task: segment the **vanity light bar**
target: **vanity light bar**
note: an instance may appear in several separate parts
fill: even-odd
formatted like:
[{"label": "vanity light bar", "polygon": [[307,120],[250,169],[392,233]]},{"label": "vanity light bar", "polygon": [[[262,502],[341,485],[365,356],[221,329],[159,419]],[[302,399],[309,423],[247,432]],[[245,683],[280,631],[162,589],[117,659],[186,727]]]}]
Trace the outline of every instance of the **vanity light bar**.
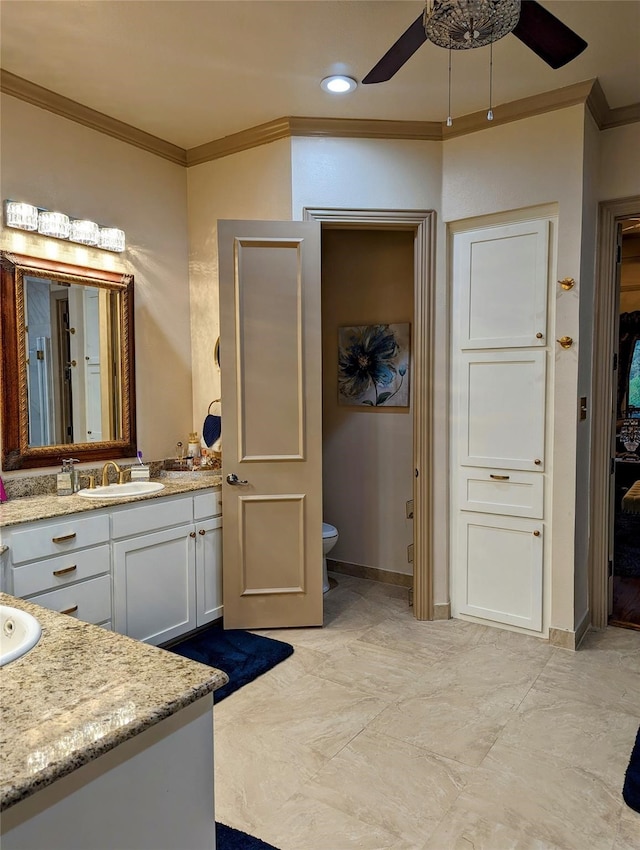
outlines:
[{"label": "vanity light bar", "polygon": [[37,232],[42,235],[66,240],[119,253],[125,251],[125,232],[117,228],[101,226],[94,222],[84,219],[75,219],[63,213],[50,211],[30,204],[5,200],[5,226],[27,231]]}]

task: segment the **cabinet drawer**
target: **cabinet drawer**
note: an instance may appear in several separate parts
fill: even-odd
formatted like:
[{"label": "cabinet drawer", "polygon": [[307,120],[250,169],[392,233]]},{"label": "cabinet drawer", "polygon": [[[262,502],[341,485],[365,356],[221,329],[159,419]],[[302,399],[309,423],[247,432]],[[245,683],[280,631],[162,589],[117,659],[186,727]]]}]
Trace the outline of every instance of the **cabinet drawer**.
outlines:
[{"label": "cabinet drawer", "polygon": [[111,581],[110,576],[106,575],[55,590],[31,598],[28,600],[46,608],[60,612],[66,612],[80,620],[96,624],[111,620]]},{"label": "cabinet drawer", "polygon": [[23,597],[68,585],[110,571],[110,549],[108,543],[99,546],[69,554],[47,559],[13,568],[13,595]]},{"label": "cabinet drawer", "polygon": [[132,536],[192,522],[193,518],[193,506],[191,497],[175,499],[155,499],[152,504],[131,508],[127,508],[112,514],[112,538],[117,539]]},{"label": "cabinet drawer", "polygon": [[466,510],[521,517],[543,519],[543,499],[544,477],[541,473],[498,469],[468,468],[460,469],[459,478],[460,508]]},{"label": "cabinet drawer", "polygon": [[209,492],[198,494],[193,497],[194,509],[194,519],[197,521],[222,514],[222,496],[221,491],[209,491]]},{"label": "cabinet drawer", "polygon": [[84,517],[78,516],[63,522],[58,522],[37,527],[22,531],[12,531],[10,541],[12,561],[14,565],[37,559],[66,553],[109,541],[109,517],[105,514],[96,516]]}]

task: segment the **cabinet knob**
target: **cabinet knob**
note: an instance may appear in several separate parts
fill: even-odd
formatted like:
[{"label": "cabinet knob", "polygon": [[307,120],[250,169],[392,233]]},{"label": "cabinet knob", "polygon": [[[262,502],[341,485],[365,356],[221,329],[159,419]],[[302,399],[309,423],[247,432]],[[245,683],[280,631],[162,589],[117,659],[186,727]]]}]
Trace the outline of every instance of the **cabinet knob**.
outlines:
[{"label": "cabinet knob", "polygon": [[543,338],[543,334],[540,332],[536,333],[536,339],[541,339]]},{"label": "cabinet knob", "polygon": [[202,529],[200,529],[198,533],[203,536],[204,535],[206,534],[206,530]]},{"label": "cabinet knob", "polygon": [[541,533],[539,530],[535,530],[533,533],[534,536],[539,537],[540,537]]},{"label": "cabinet knob", "polygon": [[542,463],[541,459],[537,459],[537,457],[534,461],[534,464],[537,465],[541,465]]},{"label": "cabinet knob", "polygon": [[196,535],[195,531],[191,531],[189,535],[191,538],[195,538],[196,536]]}]

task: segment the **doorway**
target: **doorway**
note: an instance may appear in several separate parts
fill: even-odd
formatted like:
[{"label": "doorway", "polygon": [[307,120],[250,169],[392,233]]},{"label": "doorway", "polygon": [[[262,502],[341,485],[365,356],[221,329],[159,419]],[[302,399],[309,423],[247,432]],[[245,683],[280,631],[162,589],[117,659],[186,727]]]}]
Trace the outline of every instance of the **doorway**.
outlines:
[{"label": "doorway", "polygon": [[640,195],[628,198],[604,202],[599,205],[597,276],[594,304],[593,370],[592,381],[592,432],[590,466],[591,490],[590,522],[591,532],[589,554],[589,603],[592,628],[602,629],[607,626],[611,610],[614,568],[615,521],[617,496],[622,497],[622,492],[616,493],[616,455],[621,446],[617,436],[618,356],[619,296],[622,259],[623,225],[640,221]]},{"label": "doorway", "polygon": [[327,208],[304,208],[303,219],[321,222],[323,229],[334,227],[341,229],[352,228],[382,231],[391,229],[409,231],[413,241],[413,319],[411,348],[413,361],[412,417],[414,477],[413,488],[414,511],[413,526],[413,609],[416,619],[429,620],[434,618],[433,589],[433,574],[435,538],[433,531],[434,499],[434,483],[433,470],[435,415],[433,398],[435,347],[435,212],[427,210],[351,210]]},{"label": "doorway", "polygon": [[609,624],[640,630],[640,219],[628,219],[620,223],[620,272],[619,276],[616,379],[614,383],[615,414],[613,455],[614,461],[614,473],[611,535],[612,539],[612,572],[609,591]]},{"label": "doorway", "polygon": [[323,517],[338,530],[337,542],[328,557],[335,572],[411,587],[413,530],[412,509],[414,474],[413,443],[411,330],[414,324],[414,272],[413,231],[394,229],[337,228],[324,226],[321,236],[323,375]]}]

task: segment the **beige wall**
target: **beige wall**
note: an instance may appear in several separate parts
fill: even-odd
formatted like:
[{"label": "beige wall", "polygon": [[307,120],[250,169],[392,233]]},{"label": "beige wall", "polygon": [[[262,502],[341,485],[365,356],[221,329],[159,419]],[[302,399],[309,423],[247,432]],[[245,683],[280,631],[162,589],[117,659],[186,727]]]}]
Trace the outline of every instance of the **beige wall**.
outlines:
[{"label": "beige wall", "polygon": [[407,562],[407,547],[413,538],[412,521],[406,519],[405,502],[412,498],[413,484],[412,408],[376,408],[338,405],[337,374],[338,328],[342,326],[413,322],[413,233],[405,231],[330,230],[323,231],[322,247],[323,423],[323,518],[338,528],[339,540],[329,557],[347,562],[410,575],[413,567]]},{"label": "beige wall", "polygon": [[640,195],[640,169],[638,165],[638,150],[640,150],[640,123],[636,123],[600,132],[599,182],[598,201],[621,199]]},{"label": "beige wall", "polygon": [[193,394],[192,409],[193,427],[201,435],[203,422],[210,402],[220,396],[220,375],[213,358],[214,345],[219,334],[217,221],[222,219],[291,220],[291,172],[289,140],[282,140],[188,169],[189,257],[191,304],[191,335],[193,374]]},{"label": "beige wall", "polygon": [[185,169],[162,159],[4,94],[1,100],[1,199],[11,198],[120,227],[127,233],[127,250],[122,256],[6,229],[0,236],[0,247],[37,256],[47,256],[55,250],[60,260],[130,273],[135,276],[136,383],[138,445],[147,459],[160,459],[171,454],[177,440],[187,438],[192,416],[191,354]]},{"label": "beige wall", "polygon": [[[538,205],[557,203],[559,212],[557,267],[550,273],[579,279],[580,269],[582,217],[584,108],[577,106],[449,140],[445,145],[443,160],[443,217],[449,222],[481,217],[493,213],[515,211]],[[574,590],[576,455],[578,344],[567,351],[557,347],[552,375],[554,394],[550,413],[554,418],[553,437],[546,451],[546,470],[553,473],[553,491],[551,511],[552,559],[550,625],[558,629],[574,630]],[[565,292],[558,287],[555,304],[550,307],[550,335],[568,335],[578,340],[579,318],[579,288]]]}]

